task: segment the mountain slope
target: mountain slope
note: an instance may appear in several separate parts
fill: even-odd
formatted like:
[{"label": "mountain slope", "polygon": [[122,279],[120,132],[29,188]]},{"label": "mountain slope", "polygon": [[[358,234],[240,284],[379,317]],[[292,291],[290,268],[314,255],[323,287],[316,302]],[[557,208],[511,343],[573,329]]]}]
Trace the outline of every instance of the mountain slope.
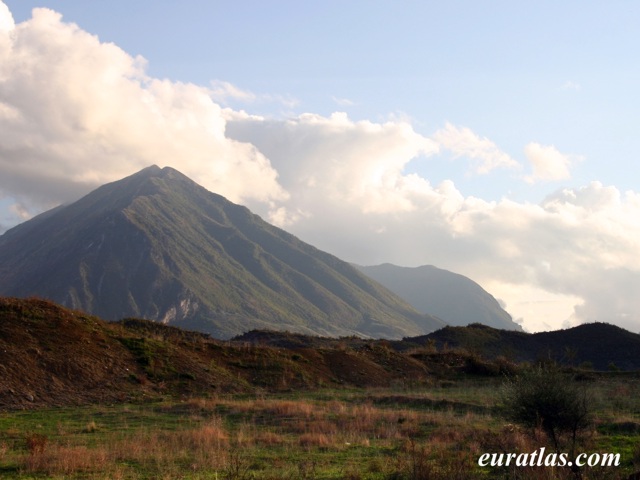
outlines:
[{"label": "mountain slope", "polygon": [[451,325],[462,326],[474,323],[479,323],[501,329],[522,330],[520,326],[512,321],[511,317],[499,304],[497,300],[475,282],[465,276],[431,266],[423,266],[412,268],[396,266],[389,263],[376,266],[356,266],[364,273],[404,299],[420,312],[427,312],[440,318]]},{"label": "mountain slope", "polygon": [[102,186],[71,205],[56,208],[10,230],[0,237],[0,295],[19,296],[39,295],[76,309],[81,309],[109,320],[132,316],[145,318],[207,332],[222,339],[254,328],[267,328],[323,335],[360,335],[392,338],[427,333],[443,325],[437,318],[420,314],[405,302],[346,263],[265,222],[247,209],[208,191],[174,169],[152,166],[122,180]]}]

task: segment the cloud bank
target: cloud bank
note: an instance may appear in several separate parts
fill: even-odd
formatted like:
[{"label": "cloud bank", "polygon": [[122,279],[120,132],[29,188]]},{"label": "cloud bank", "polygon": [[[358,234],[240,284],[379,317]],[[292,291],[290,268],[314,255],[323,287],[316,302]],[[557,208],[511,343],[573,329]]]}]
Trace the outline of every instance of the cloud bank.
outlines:
[{"label": "cloud bank", "polygon": [[[533,296],[523,314],[537,301],[547,304],[530,311],[545,316],[524,318],[526,326],[532,329],[557,328],[585,321],[608,321],[635,331],[640,331],[640,296],[633,294],[640,282],[640,194],[620,190],[594,182],[578,189],[563,189],[549,195],[540,204],[520,203],[505,199],[493,202],[463,195],[450,180],[434,185],[418,175],[403,173],[407,164],[417,155],[429,155],[451,145],[438,134],[428,139],[416,133],[408,123],[375,124],[349,121],[345,115],[335,114],[329,118],[306,115],[285,121],[239,116],[228,122],[227,135],[253,144],[269,158],[276,169],[282,172],[281,180],[291,197],[282,204],[280,217],[270,219],[284,225],[323,248],[356,262],[367,264],[387,261],[404,265],[433,264],[466,274],[486,285],[514,311],[518,288]],[[568,175],[567,158],[552,147],[530,144],[524,149],[528,158],[542,157],[534,174],[542,180]],[[502,158],[491,144],[489,158]],[[474,140],[480,138],[466,133],[462,137]],[[281,211],[285,210],[292,212],[291,221]],[[495,163],[509,168],[513,162]],[[458,133],[458,129],[448,128],[449,133]]]},{"label": "cloud bank", "polygon": [[[103,42],[47,9],[36,9],[31,20],[16,25],[4,3],[0,5],[0,196],[11,199],[14,220],[59,203],[71,201],[100,184],[119,179],[153,163],[173,166],[213,191],[244,204],[307,241],[347,260],[365,264],[392,262],[402,265],[432,264],[471,276],[506,303],[506,308],[529,329],[554,328],[583,321],[608,321],[637,332],[640,328],[640,216],[640,195],[593,182],[580,188],[558,189],[538,204],[501,199],[494,202],[463,194],[451,179],[431,184],[428,167],[443,156],[465,163],[468,173],[487,177],[497,170],[513,172],[516,184],[553,182],[568,179],[578,158],[533,141],[523,147],[522,156],[531,166],[531,174],[522,175],[523,164],[490,140],[465,127],[448,123],[432,134],[419,133],[409,120],[392,118],[385,122],[353,121],[344,112],[323,116],[307,112],[284,119],[263,117],[221,106],[227,98],[251,104],[261,97],[219,80],[207,87],[148,77],[144,58],[129,55],[115,45]],[[423,173],[408,173],[417,159],[427,165]]]}]

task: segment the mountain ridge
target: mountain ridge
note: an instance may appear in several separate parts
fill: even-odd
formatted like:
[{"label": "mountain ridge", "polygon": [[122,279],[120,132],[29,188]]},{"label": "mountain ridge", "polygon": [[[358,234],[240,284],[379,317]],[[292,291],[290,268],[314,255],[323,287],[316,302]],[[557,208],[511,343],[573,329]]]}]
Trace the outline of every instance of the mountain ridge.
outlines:
[{"label": "mountain ridge", "polygon": [[430,265],[414,267],[402,267],[388,263],[372,266],[355,266],[361,271],[389,289],[405,300],[420,312],[427,312],[438,317],[453,326],[463,326],[475,323],[481,323],[496,328],[522,331],[522,327],[513,321],[511,315],[503,309],[495,298],[474,281],[462,275]]}]

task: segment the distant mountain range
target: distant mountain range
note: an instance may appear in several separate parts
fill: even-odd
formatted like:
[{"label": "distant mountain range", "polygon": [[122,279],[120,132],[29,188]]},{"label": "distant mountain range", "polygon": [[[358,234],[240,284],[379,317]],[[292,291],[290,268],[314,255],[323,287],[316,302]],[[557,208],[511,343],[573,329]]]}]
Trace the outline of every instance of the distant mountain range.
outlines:
[{"label": "distant mountain range", "polygon": [[521,326],[513,322],[511,315],[504,310],[495,298],[474,281],[462,275],[428,265],[412,268],[396,266],[389,263],[376,266],[356,266],[364,273],[404,299],[420,312],[429,313],[438,317],[453,326],[463,326],[475,323],[479,323],[499,329],[522,330]]},{"label": "distant mountain range", "polygon": [[208,191],[174,169],[152,166],[122,180],[102,186],[71,205],[56,207],[0,235],[0,295],[23,297],[38,296],[112,320],[128,317],[139,317],[209,333],[218,338],[227,338],[255,328],[282,330],[316,335],[335,336],[353,335],[390,338],[421,335],[442,327],[445,322],[434,316],[418,312],[406,302],[344,261],[324,252],[265,222],[247,209]]}]

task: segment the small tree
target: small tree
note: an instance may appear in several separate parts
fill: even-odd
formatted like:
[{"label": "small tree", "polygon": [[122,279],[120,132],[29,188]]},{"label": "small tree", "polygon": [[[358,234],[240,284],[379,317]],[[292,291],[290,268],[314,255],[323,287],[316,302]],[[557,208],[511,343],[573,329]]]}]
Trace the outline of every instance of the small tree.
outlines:
[{"label": "small tree", "polygon": [[541,428],[547,434],[555,449],[559,451],[562,438],[569,437],[572,458],[574,454],[578,434],[590,425],[590,398],[585,384],[564,373],[555,365],[541,365],[507,381],[503,387],[502,394],[503,413],[506,418],[513,422],[532,428]]}]

